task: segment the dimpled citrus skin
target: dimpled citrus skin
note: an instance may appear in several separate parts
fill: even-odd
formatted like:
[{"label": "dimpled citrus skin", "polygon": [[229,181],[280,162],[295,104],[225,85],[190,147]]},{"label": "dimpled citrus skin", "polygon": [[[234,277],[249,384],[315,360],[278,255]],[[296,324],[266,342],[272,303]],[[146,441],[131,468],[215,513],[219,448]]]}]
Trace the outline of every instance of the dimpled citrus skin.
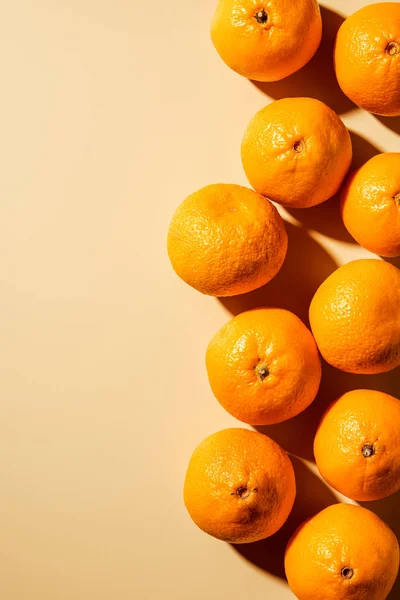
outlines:
[{"label": "dimpled citrus skin", "polygon": [[263,308],[242,313],[231,320],[213,337],[207,349],[206,362],[210,385],[217,399],[228,412],[241,421],[255,425],[263,425],[281,422],[295,416],[309,406],[317,394],[321,378],[321,363],[316,345],[311,333],[296,315],[286,310],[271,308]]},{"label": "dimpled citrus skin", "polygon": [[372,113],[385,116],[393,116],[400,115],[400,4],[396,2],[386,2],[365,6],[346,19],[340,28],[337,36],[334,55],[336,75],[342,91],[357,105]]},{"label": "dimpled citrus skin", "polygon": [[351,262],[339,268],[324,281],[317,291],[310,305],[310,325],[320,352],[327,362],[341,370],[353,373],[375,374],[389,371],[400,365],[400,272],[395,266],[377,259],[364,259]]},{"label": "dimpled citrus skin", "polygon": [[229,296],[249,292],[263,285],[272,279],[282,266],[286,253],[288,240],[284,223],[275,207],[262,196],[247,188],[231,184],[215,184],[203,188],[186,198],[178,208],[171,221],[168,236],[168,253],[175,272],[187,283],[204,294],[216,296]]},{"label": "dimpled citrus skin", "polygon": [[[211,37],[214,45],[220,56],[231,69],[250,79],[261,81],[275,81],[285,78],[301,68],[312,58],[319,46],[322,34],[322,24],[319,6],[317,0],[267,0],[260,2],[253,0],[219,0],[211,25]],[[256,15],[264,11],[256,20]]]},{"label": "dimpled citrus skin", "polygon": [[244,543],[256,541],[272,535],[283,525],[292,509],[296,492],[294,471],[288,455],[271,439],[257,432],[235,428],[220,431],[208,437],[197,447],[192,456],[188,467],[184,488],[184,498],[187,510],[195,523],[205,532],[219,539],[233,543]]},{"label": "dimpled citrus skin", "polygon": [[341,210],[344,223],[348,231],[358,243],[370,251],[382,256],[393,257],[400,255],[400,153],[382,153],[372,158],[358,170],[350,176],[341,193]]},{"label": "dimpled citrus skin", "polygon": [[256,191],[279,203],[289,207],[305,208],[320,204],[334,195],[338,190],[350,166],[352,158],[352,145],[348,130],[335,112],[319,100],[308,98],[286,98],[269,104],[255,115],[248,126],[243,138],[241,150],[243,166],[249,181]]},{"label": "dimpled citrus skin", "polygon": [[[336,504],[325,509],[299,527],[289,542],[285,554],[285,569],[289,585],[298,600],[385,600],[394,584],[399,566],[399,547],[395,535],[379,517],[363,507],[346,504]],[[348,569],[343,573],[348,577],[342,576],[342,569]]]},{"label": "dimpled citrus skin", "polygon": [[318,468],[323,478],[334,488],[349,498],[359,501],[377,500],[388,496],[400,489],[400,401],[389,395],[375,390],[354,390],[345,394],[328,408],[321,421],[314,442],[314,454]]}]

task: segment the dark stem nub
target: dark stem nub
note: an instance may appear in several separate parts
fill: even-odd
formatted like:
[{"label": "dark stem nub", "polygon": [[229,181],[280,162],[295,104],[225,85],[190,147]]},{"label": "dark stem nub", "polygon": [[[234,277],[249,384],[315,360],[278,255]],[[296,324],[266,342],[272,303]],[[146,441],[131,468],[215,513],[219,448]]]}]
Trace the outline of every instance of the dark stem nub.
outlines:
[{"label": "dark stem nub", "polygon": [[261,380],[263,380],[269,375],[268,370],[264,367],[259,370],[258,374]]},{"label": "dark stem nub", "polygon": [[240,498],[244,499],[248,498],[251,492],[250,491],[247,487],[243,486],[242,486],[237,489],[237,494]]},{"label": "dark stem nub", "polygon": [[365,444],[362,448],[362,453],[365,458],[371,457],[374,453],[374,448],[372,444]]},{"label": "dark stem nub", "polygon": [[352,568],[348,567],[344,567],[341,572],[341,576],[345,579],[351,579],[353,576],[354,572]]},{"label": "dark stem nub", "polygon": [[296,141],[293,145],[293,149],[296,151],[294,152],[300,153],[304,151],[305,145],[303,140],[298,140],[300,141]]},{"label": "dark stem nub", "polygon": [[388,43],[385,49],[386,54],[390,55],[388,56],[393,56],[399,53],[400,51],[400,47],[399,43],[398,43],[394,41]]},{"label": "dark stem nub", "polygon": [[258,377],[259,377],[260,381],[262,381],[268,377],[270,373],[266,365],[261,363],[262,364],[258,364],[255,369]]},{"label": "dark stem nub", "polygon": [[263,24],[268,20],[268,16],[264,9],[258,10],[254,17],[257,21],[258,23]]}]

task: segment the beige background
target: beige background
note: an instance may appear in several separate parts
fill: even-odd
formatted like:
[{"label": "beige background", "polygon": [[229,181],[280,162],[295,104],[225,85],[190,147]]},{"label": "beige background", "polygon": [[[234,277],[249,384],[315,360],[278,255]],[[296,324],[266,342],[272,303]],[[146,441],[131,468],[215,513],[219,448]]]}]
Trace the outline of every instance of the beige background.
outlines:
[{"label": "beige background", "polygon": [[[1,95],[0,334],[1,397],[0,512],[0,597],[5,600],[160,600],[214,600],[253,597],[287,600],[293,598],[282,577],[282,552],[288,534],[299,520],[335,501],[335,496],[313,473],[311,446],[313,429],[327,401],[343,389],[378,386],[399,396],[399,371],[380,377],[355,379],[327,368],[320,398],[307,413],[285,425],[267,429],[272,436],[304,460],[294,459],[300,492],[294,515],[285,530],[270,540],[238,551],[196,530],[182,504],[182,480],[191,451],[208,433],[236,424],[211,396],[204,366],[204,351],[209,338],[233,313],[252,305],[269,302],[290,308],[305,318],[308,303],[317,286],[339,263],[367,254],[352,244],[340,224],[334,202],[308,212],[289,215],[290,250],[283,271],[271,287],[245,299],[219,300],[201,296],[174,276],[166,255],[165,240],[169,219],[177,204],[190,192],[213,181],[247,184],[240,163],[239,146],[244,127],[255,111],[274,98],[290,95],[314,95],[331,103],[355,134],[356,162],[361,162],[379,150],[399,150],[400,119],[381,121],[356,109],[338,92],[330,65],[332,39],[341,17],[365,4],[361,0],[324,2],[336,11],[324,10],[325,38],[319,54],[304,71],[281,83],[258,87],[229,71],[214,52],[207,33],[215,1],[152,3],[129,0],[15,0],[2,3],[0,26]],[[399,532],[394,498],[374,506]],[[390,598],[400,598],[399,586]]]}]

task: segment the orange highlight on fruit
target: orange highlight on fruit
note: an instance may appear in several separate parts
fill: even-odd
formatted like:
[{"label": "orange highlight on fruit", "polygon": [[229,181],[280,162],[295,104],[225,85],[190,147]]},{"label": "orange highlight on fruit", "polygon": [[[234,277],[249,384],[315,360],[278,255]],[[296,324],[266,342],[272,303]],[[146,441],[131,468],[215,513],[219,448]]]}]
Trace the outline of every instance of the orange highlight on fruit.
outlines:
[{"label": "orange highlight on fruit", "polygon": [[362,507],[345,504],[336,504],[325,509],[299,527],[288,543],[285,556],[285,569],[289,585],[298,600],[376,600],[385,600],[393,586],[399,569],[399,546],[395,535],[383,521],[372,512]]},{"label": "orange highlight on fruit", "polygon": [[317,465],[322,476],[330,485],[349,498],[359,501],[377,500],[388,496],[400,489],[400,401],[389,395],[375,390],[356,390],[346,393],[328,408],[321,421],[314,442],[314,452]]},{"label": "orange highlight on fruit", "polygon": [[339,268],[324,281],[317,291],[310,305],[310,320],[311,328],[319,349],[326,361],[336,368],[352,373],[376,374],[389,371],[400,365],[400,272],[395,266],[377,259],[364,259],[351,262]]},{"label": "orange highlight on fruit", "polygon": [[321,364],[316,344],[311,333],[296,315],[286,310],[274,308],[263,308],[242,313],[231,320],[213,337],[207,349],[206,362],[210,385],[217,399],[228,412],[241,421],[255,425],[263,425],[281,422],[295,416],[308,407],[314,399],[318,391],[321,378]]},{"label": "orange highlight on fruit", "polygon": [[334,55],[336,73],[339,85],[343,91],[355,104],[372,113],[385,116],[393,116],[400,115],[400,4],[396,2],[384,2],[365,6],[347,18],[340,28],[337,36]]},{"label": "orange highlight on fruit", "polygon": [[233,543],[244,543],[256,541],[272,535],[283,525],[292,509],[296,491],[294,471],[290,459],[284,450],[270,438],[254,431],[233,428],[220,431],[208,437],[197,447],[192,456],[187,471],[184,488],[184,498],[186,507],[191,517],[198,527],[207,533],[219,539]]},{"label": "orange highlight on fruit", "polygon": [[321,203],[335,195],[348,171],[352,158],[352,145],[348,130],[335,112],[322,102],[311,98],[286,98],[269,104],[255,115],[248,126],[243,138],[241,150],[243,166],[249,181],[256,191],[285,206],[296,208],[307,208]]},{"label": "orange highlight on fruit", "polygon": [[358,170],[350,175],[341,193],[341,213],[346,228],[359,244],[372,252],[385,257],[395,257],[400,255],[400,153],[382,153],[372,158]]},{"label": "orange highlight on fruit", "polygon": [[261,81],[275,81],[285,78],[301,68],[312,58],[319,46],[322,34],[322,24],[319,6],[317,0],[271,0],[259,2],[252,0],[219,0],[211,25],[211,39],[222,60],[233,70],[250,79]]},{"label": "orange highlight on fruit", "polygon": [[177,209],[172,219],[168,234],[168,253],[175,272],[187,283],[202,293],[215,296],[228,296],[245,293],[260,287],[272,279],[282,266],[287,250],[287,235],[283,220],[272,203],[259,194],[247,188],[231,184],[215,184],[203,188],[188,197]]}]

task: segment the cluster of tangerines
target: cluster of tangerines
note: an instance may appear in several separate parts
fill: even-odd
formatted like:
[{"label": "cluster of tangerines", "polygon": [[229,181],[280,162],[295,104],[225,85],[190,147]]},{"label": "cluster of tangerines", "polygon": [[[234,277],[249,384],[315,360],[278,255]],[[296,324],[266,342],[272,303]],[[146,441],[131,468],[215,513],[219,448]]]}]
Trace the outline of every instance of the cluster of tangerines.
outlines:
[{"label": "cluster of tangerines", "polygon": [[[168,234],[168,251],[174,270],[184,281],[206,295],[225,296],[247,293],[267,283],[277,274],[285,258],[288,242],[284,221],[270,200],[287,207],[307,208],[322,203],[341,190],[341,210],[345,226],[361,245],[380,256],[400,256],[400,153],[382,153],[348,176],[353,153],[349,132],[337,114],[322,102],[307,97],[274,101],[255,115],[244,134],[241,150],[244,169],[254,190],[231,184],[212,184],[190,195],[175,211]],[[321,382],[321,355],[331,365],[348,373],[378,374],[400,366],[400,270],[379,258],[352,261],[331,274],[314,294],[309,313],[312,333],[294,313],[278,308],[261,308],[240,314],[224,326],[210,342],[206,355],[207,374],[215,397],[230,414],[249,425],[268,425],[288,420],[307,408],[315,399]],[[187,472],[184,489],[185,504],[194,522],[207,533],[231,543],[249,543],[272,535],[284,524],[293,506],[296,493],[294,470],[286,452],[270,438],[255,431],[241,428],[219,431],[202,442],[193,453]],[[299,600],[384,600],[392,587],[399,569],[399,547],[395,535],[374,513],[357,505],[339,504],[329,507],[300,526],[289,542],[285,557],[285,569],[290,587]],[[400,400],[378,391],[357,390],[345,394],[331,405],[322,418],[314,442],[315,461],[322,477],[338,491],[357,502],[381,499],[400,489]],[[280,80],[304,66],[320,45],[322,25],[317,0],[220,0],[210,29],[217,52],[230,67],[251,80],[268,81]],[[380,3],[365,7],[345,20],[337,35],[334,60],[338,81],[344,93],[357,105],[377,115],[400,115],[400,3]]]}]

